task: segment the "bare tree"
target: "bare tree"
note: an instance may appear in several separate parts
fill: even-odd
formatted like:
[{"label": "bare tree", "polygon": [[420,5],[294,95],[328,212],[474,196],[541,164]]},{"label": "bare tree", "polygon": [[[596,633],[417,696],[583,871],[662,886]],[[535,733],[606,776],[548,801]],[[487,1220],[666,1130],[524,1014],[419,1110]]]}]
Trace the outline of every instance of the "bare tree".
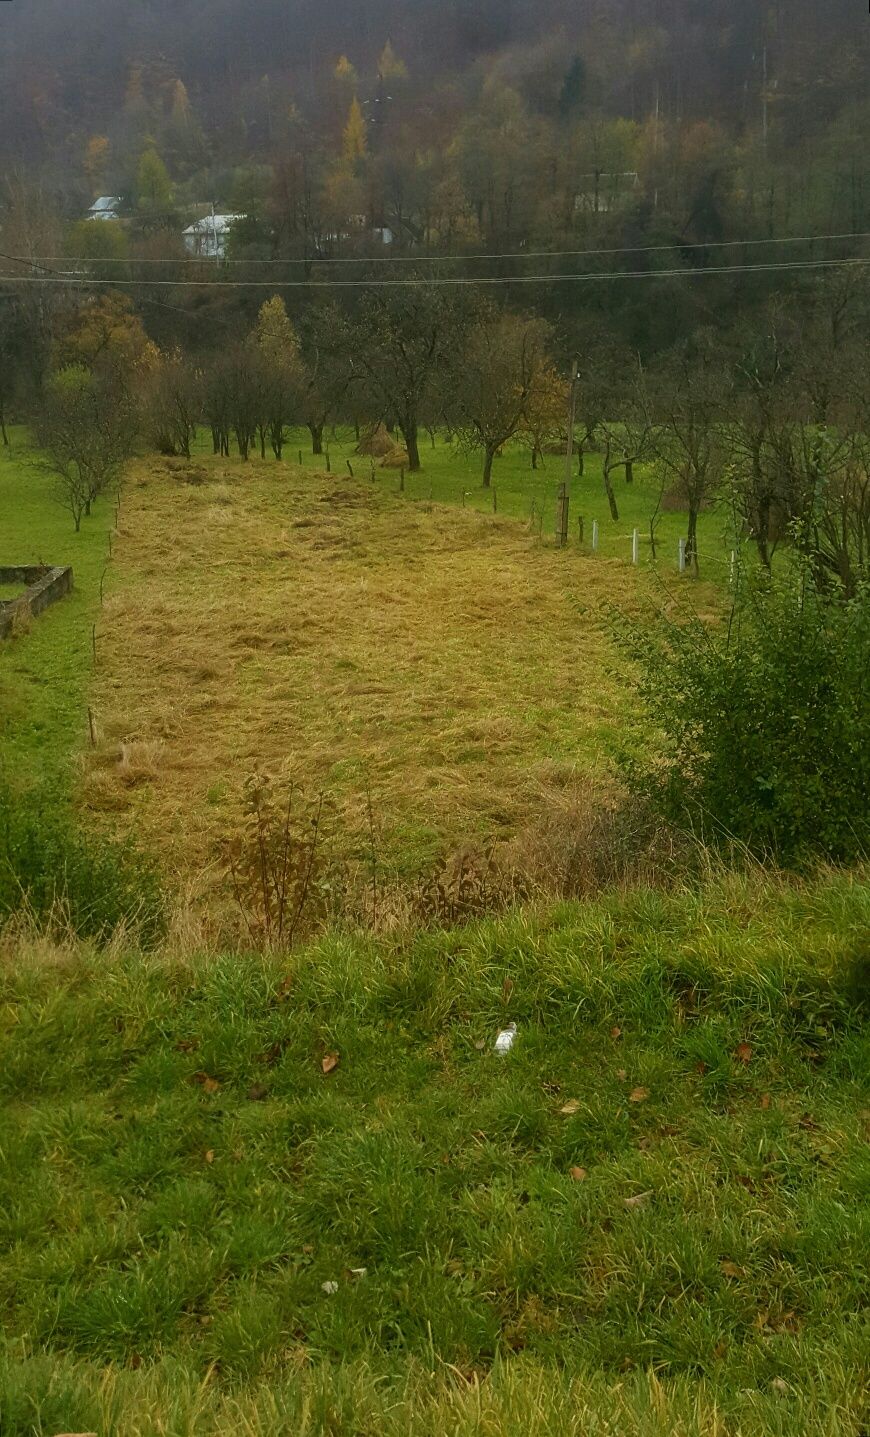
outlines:
[{"label": "bare tree", "polygon": [[176,349],[172,354],[161,358],[146,388],[144,408],[145,427],[151,441],[160,452],[191,457],[191,447],[202,412],[203,395],[201,377],[188,357]]},{"label": "bare tree", "polygon": [[483,486],[490,487],[494,458],[501,448],[518,434],[524,422],[540,408],[551,374],[548,350],[550,339],[549,327],[543,320],[501,312],[487,305],[456,358],[452,371],[455,376],[450,404],[457,432],[466,448],[483,450]]},{"label": "bare tree", "polygon": [[716,365],[703,336],[672,357],[657,373],[652,402],[656,423],[650,430],[650,438],[658,461],[669,476],[673,491],[684,502],[688,512],[686,559],[699,575],[697,524],[701,509],[716,495],[723,477],[725,458],[722,426],[727,388],[725,373]]},{"label": "bare tree", "polygon": [[439,373],[450,369],[474,316],[467,294],[461,303],[456,294],[434,285],[421,284],[419,288],[403,287],[396,294],[387,289],[367,293],[356,320],[347,327],[346,343],[353,358],[357,380],[363,384],[373,409],[382,417],[395,421],[401,431],[408,454],[410,471],[418,471],[421,467],[418,439],[419,424],[427,392]]}]

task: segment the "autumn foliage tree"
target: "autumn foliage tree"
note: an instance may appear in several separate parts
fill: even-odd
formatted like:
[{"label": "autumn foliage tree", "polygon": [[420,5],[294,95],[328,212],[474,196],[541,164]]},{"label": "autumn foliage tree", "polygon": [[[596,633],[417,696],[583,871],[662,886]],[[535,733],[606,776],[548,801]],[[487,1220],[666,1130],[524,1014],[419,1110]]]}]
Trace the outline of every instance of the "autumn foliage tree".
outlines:
[{"label": "autumn foliage tree", "polygon": [[456,430],[466,448],[483,451],[483,486],[490,487],[494,459],[502,447],[516,437],[526,423],[539,424],[547,402],[552,396],[552,367],[549,355],[550,331],[544,320],[508,313],[487,305],[481,312],[458,355],[451,404]]}]

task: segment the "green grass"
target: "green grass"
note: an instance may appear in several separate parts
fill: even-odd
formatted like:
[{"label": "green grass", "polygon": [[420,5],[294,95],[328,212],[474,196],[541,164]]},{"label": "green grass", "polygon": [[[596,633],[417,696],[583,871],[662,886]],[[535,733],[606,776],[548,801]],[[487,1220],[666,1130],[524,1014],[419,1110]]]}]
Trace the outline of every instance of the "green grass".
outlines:
[{"label": "green grass", "polygon": [[110,499],[102,499],[77,535],[70,515],[53,499],[51,477],[42,469],[23,429],[12,428],[10,448],[0,448],[0,565],[71,564],[74,572],[74,591],[37,618],[26,634],[0,643],[0,761],[23,786],[37,778],[68,783],[71,758],[84,743],[87,732],[87,689],[91,664],[91,629],[99,608],[99,582],[107,563],[108,537],[115,513]]},{"label": "green grass", "polygon": [[[621,469],[614,478],[620,516],[618,523],[612,520],[603,486],[601,454],[586,454],[583,478],[573,472],[569,528],[571,545],[578,545],[577,517],[584,518],[584,548],[591,553],[592,521],[599,521],[599,554],[631,562],[633,528],[640,530],[640,562],[650,563],[649,523],[660,493],[649,466],[636,465],[633,485],[626,485]],[[512,443],[495,463],[492,481],[499,513],[529,522],[533,501],[538,519],[543,515],[543,535],[550,538],[555,533],[557,493],[565,472],[565,458],[547,455],[541,468],[532,472],[529,450]],[[420,442],[422,473],[405,476],[405,491],[409,498],[464,505],[487,513],[493,508],[492,493],[481,486],[482,457],[476,453],[465,454],[438,435],[434,449],[425,431]],[[723,512],[704,512],[699,519],[700,567],[705,578],[721,582],[727,578],[732,541],[728,536],[728,516]],[[676,572],[678,540],[686,534],[686,513],[663,511],[657,527],[658,562],[664,572]],[[352,431],[339,426],[336,439],[324,436],[333,473],[346,473],[348,459],[358,478],[370,475],[370,459],[355,455],[356,443]],[[326,456],[312,456],[308,430],[292,430],[284,457],[294,463],[301,451],[304,465],[325,468]],[[376,469],[376,483],[397,489],[401,478],[393,469]]]},{"label": "green grass", "polygon": [[[870,924],[869,890],[860,875],[793,889],[733,878],[699,894],[639,894],[388,944],[335,938],[291,959],[146,960],[133,956],[9,954],[0,992],[0,1300],[6,1344],[0,1364],[0,1429],[6,1437],[89,1430],[102,1434],[447,1433],[850,1434],[866,1433],[868,1189],[868,1035],[846,994],[847,968]],[[491,1041],[508,1017],[520,1028],[514,1053],[497,1059]],[[341,1055],[334,1073],[321,1071],[325,1053]]]}]

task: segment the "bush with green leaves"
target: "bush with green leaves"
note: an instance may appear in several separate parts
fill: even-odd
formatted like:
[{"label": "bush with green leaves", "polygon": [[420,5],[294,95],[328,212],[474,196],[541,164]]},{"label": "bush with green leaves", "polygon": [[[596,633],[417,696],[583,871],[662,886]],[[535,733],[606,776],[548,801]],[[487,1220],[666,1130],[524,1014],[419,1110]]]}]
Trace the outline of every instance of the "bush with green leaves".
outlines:
[{"label": "bush with green leaves", "polygon": [[135,930],[143,945],[151,946],[164,930],[165,902],[158,872],[150,860],[132,845],[85,834],[76,827],[63,801],[48,790],[18,794],[0,779],[0,920],[23,910],[40,922],[62,919],[78,936],[103,941],[122,925]]},{"label": "bush with green leaves", "polygon": [[[748,582],[727,623],[712,625],[695,616],[683,623],[661,614],[642,626],[620,615],[615,622],[619,641],[636,665],[644,708],[642,741],[621,762],[632,787],[648,794],[667,819],[689,826],[708,842],[744,845],[754,854],[797,867],[818,857],[848,863],[870,851],[870,592],[864,587],[849,602],[821,597],[800,567],[774,579],[764,577]],[[650,754],[649,723],[656,734]]]}]

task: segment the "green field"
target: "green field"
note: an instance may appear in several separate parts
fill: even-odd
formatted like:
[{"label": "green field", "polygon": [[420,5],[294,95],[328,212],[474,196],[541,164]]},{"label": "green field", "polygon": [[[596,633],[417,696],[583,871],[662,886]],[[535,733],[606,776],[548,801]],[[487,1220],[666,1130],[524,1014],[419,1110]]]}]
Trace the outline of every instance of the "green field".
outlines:
[{"label": "green field", "polygon": [[10,429],[11,447],[0,447],[0,562],[3,566],[44,564],[73,565],[74,592],[44,612],[25,634],[0,644],[0,762],[15,781],[24,784],[40,779],[69,784],[71,759],[87,740],[87,694],[92,652],[91,628],[99,608],[99,582],[107,564],[110,529],[115,519],[111,501],[102,501],[76,535],[70,515],[52,498],[51,477],[41,468],[21,428]]},{"label": "green field", "polygon": [[[17,952],[3,970],[0,1012],[0,1294],[7,1342],[0,1361],[0,1428],[6,1437],[89,1431],[105,1434],[488,1434],[808,1434],[859,1437],[867,1423],[868,1035],[846,992],[849,964],[870,921],[867,886],[842,877],[793,891],[755,877],[669,898],[650,892],[386,944],[338,937],[292,958],[188,960]],[[508,1018],[519,1024],[514,1052],[497,1058],[492,1039]]]}]

